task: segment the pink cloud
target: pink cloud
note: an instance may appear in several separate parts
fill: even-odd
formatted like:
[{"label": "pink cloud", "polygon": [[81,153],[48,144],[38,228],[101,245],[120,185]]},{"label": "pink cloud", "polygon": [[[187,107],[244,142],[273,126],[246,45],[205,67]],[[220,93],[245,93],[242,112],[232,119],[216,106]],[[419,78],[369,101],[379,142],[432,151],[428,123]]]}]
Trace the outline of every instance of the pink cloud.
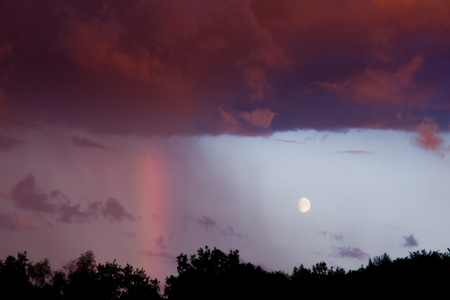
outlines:
[{"label": "pink cloud", "polygon": [[413,143],[418,146],[428,151],[434,152],[440,155],[444,155],[444,150],[442,146],[444,141],[442,137],[438,134],[438,126],[431,118],[427,118],[421,122],[421,123],[417,128],[417,136],[413,139]]},{"label": "pink cloud", "polygon": [[362,74],[355,75],[341,82],[336,83],[324,82],[316,82],[317,85],[337,93],[341,93],[349,96],[352,101],[363,103],[368,103],[379,104],[384,103],[389,104],[405,102],[414,102],[426,99],[426,95],[417,92],[414,88],[413,76],[422,64],[423,60],[421,56],[416,56],[407,64],[400,65],[395,72],[391,72],[380,69],[376,70],[369,68],[365,70]]},{"label": "pink cloud", "polygon": [[244,112],[240,114],[240,118],[241,117],[246,120],[249,125],[253,127],[258,127],[266,129],[270,127],[270,125],[276,113],[272,112],[271,110],[267,108],[263,109],[258,108],[256,109],[250,113],[248,112]]}]

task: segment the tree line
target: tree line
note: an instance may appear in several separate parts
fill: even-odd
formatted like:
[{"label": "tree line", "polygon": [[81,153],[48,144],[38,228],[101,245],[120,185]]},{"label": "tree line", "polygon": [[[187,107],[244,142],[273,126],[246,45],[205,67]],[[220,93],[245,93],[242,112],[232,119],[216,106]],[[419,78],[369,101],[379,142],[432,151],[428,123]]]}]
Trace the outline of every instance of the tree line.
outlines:
[{"label": "tree line", "polygon": [[280,271],[267,271],[250,263],[244,263],[239,260],[239,250],[232,250],[227,254],[218,249],[205,246],[189,257],[182,253],[177,258],[177,276],[173,275],[166,277],[164,290],[161,289],[161,283],[156,279],[150,279],[143,269],[136,269],[127,264],[124,268],[115,262],[97,263],[93,251],[88,251],[70,262],[60,270],[53,270],[47,258],[33,264],[27,257],[25,252],[0,260],[0,292],[3,299],[35,299],[76,300],[91,299],[99,300],[164,299],[305,299],[310,297],[323,298],[342,296],[353,299],[371,296],[376,297],[417,297],[422,295],[428,298],[437,297],[443,292],[447,293],[447,287],[450,277],[450,248],[445,254],[438,251],[423,251],[410,252],[409,256],[392,260],[386,253],[369,260],[366,267],[362,266],[358,269],[346,271],[341,268],[328,267],[325,262],[316,263],[310,270],[302,265],[294,267],[291,274]]}]

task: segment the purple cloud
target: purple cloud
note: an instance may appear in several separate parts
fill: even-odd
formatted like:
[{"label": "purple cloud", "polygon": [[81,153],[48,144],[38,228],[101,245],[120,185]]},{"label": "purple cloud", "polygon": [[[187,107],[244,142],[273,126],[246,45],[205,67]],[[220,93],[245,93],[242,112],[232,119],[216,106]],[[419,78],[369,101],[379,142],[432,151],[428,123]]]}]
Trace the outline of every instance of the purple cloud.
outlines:
[{"label": "purple cloud", "polygon": [[160,248],[165,249],[167,248],[164,241],[164,237],[163,236],[159,236],[159,238],[155,241],[156,245]]},{"label": "purple cloud", "polygon": [[45,213],[55,215],[58,221],[68,223],[85,223],[97,218],[101,215],[113,221],[121,222],[124,219],[135,220],[134,216],[127,212],[123,205],[117,199],[110,198],[103,204],[99,201],[88,203],[85,209],[81,209],[81,204],[72,204],[68,196],[56,190],[46,193],[38,187],[36,180],[32,174],[30,174],[14,186],[10,193],[10,197],[14,203],[19,208],[24,209],[39,213]]},{"label": "purple cloud", "polygon": [[371,154],[374,152],[370,151],[354,150],[349,150],[345,151],[339,151],[336,153],[344,153],[360,155],[367,154]]},{"label": "purple cloud", "polygon": [[100,210],[101,202],[93,202],[88,204],[88,207],[84,211],[80,209],[80,204],[71,205],[69,204],[61,204],[59,208],[60,210],[60,216],[58,219],[59,221],[67,223],[84,223],[89,222],[93,219],[97,218]]},{"label": "purple cloud", "polygon": [[107,199],[105,204],[103,208],[102,209],[102,215],[106,217],[108,217],[114,221],[118,221],[119,222],[126,218],[130,220],[134,220],[135,218],[131,214],[126,211],[123,205],[121,205],[119,201],[113,198],[108,198],[110,199]]},{"label": "purple cloud", "polygon": [[37,212],[41,212],[52,213],[56,211],[56,207],[55,204],[49,202],[49,198],[48,195],[40,191],[34,177],[31,173],[22,180],[15,185],[10,194],[16,206],[20,208],[29,210]]},{"label": "purple cloud", "polygon": [[272,140],[286,143],[302,144],[303,144],[303,142],[294,140],[288,140],[284,139],[272,138]]},{"label": "purple cloud", "polygon": [[199,224],[203,226],[204,226],[208,231],[209,227],[214,227],[216,225],[216,221],[204,215],[202,215],[201,218],[197,219]]},{"label": "purple cloud", "polygon": [[12,213],[6,214],[0,213],[0,228],[6,229],[11,231],[15,231],[19,228],[18,219],[18,215],[16,214],[10,214]]},{"label": "purple cloud", "polygon": [[333,234],[326,231],[323,231],[322,233],[323,235],[328,236],[338,241],[344,241],[344,236],[341,234]]},{"label": "purple cloud", "polygon": [[370,258],[370,257],[367,253],[363,252],[360,248],[350,248],[349,246],[347,247],[338,247],[336,252],[336,249],[335,251],[337,256],[344,258],[356,258],[361,260],[362,259]]},{"label": "purple cloud", "polygon": [[405,241],[406,242],[402,245],[405,247],[413,247],[418,246],[418,241],[415,239],[413,234],[412,233],[409,237],[405,236],[403,237]]},{"label": "purple cloud", "polygon": [[82,147],[90,148],[105,149],[109,149],[109,148],[101,144],[85,138],[79,138],[75,136],[72,136],[71,138],[74,145]]},{"label": "purple cloud", "polygon": [[150,257],[159,257],[165,259],[170,262],[176,264],[177,262],[176,256],[174,256],[165,252],[160,252],[144,251],[140,251],[140,254]]},{"label": "purple cloud", "polygon": [[247,235],[240,233],[236,232],[232,226],[229,225],[224,229],[219,228],[220,232],[224,235],[229,236],[233,236],[237,237],[241,239],[247,239],[248,241],[249,237]]},{"label": "purple cloud", "polygon": [[12,138],[7,137],[3,136],[0,136],[0,151],[7,152],[11,151],[14,147],[19,146],[17,145],[25,144],[25,142]]}]

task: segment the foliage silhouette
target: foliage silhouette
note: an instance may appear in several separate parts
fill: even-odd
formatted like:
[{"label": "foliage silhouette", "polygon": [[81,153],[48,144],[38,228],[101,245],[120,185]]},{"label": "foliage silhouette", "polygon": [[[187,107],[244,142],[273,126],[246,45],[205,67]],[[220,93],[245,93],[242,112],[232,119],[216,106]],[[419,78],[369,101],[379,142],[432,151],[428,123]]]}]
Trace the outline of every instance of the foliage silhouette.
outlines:
[{"label": "foliage silhouette", "polygon": [[122,268],[116,261],[103,263],[96,263],[93,251],[88,251],[68,263],[62,270],[53,271],[47,258],[35,263],[28,260],[26,251],[15,256],[8,256],[4,261],[0,260],[0,289],[2,293],[2,299],[42,299],[59,300],[84,299],[109,300],[122,299],[126,300],[139,299],[252,299],[256,298],[271,299],[327,298],[342,294],[351,299],[364,297],[415,298],[421,294],[429,298],[439,297],[446,289],[450,276],[450,249],[445,253],[423,250],[409,253],[409,256],[392,260],[386,253],[369,259],[368,266],[346,272],[341,268],[328,267],[324,261],[316,264],[310,270],[302,265],[295,267],[290,275],[281,271],[269,272],[251,263],[240,262],[238,250],[231,251],[227,254],[218,249],[205,246],[189,257],[182,253],[177,258],[177,276],[166,277],[166,285],[163,296],[160,295],[160,284],[157,279],[150,279],[142,269],[135,269],[129,264]]}]

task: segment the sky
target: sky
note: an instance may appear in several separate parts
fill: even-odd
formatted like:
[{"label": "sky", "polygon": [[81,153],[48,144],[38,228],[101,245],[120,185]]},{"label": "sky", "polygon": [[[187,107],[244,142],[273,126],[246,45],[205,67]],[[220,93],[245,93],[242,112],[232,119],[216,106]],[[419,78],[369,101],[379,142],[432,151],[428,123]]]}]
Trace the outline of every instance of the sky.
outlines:
[{"label": "sky", "polygon": [[[243,262],[250,262],[269,270],[290,272],[301,264],[309,268],[320,261],[349,270],[367,265],[369,259],[387,252],[392,258],[408,256],[409,252],[424,249],[445,252],[449,246],[450,168],[450,3],[446,1],[383,0],[313,1],[289,0],[135,0],[87,1],[65,0],[17,0],[0,2],[0,260],[23,251],[35,262],[47,257],[56,270],[91,249],[100,263],[115,260],[124,266],[127,262],[164,282],[165,276],[176,275],[176,257],[182,253],[190,255],[206,245],[225,251],[238,249]],[[304,214],[298,210],[298,200],[303,197],[309,198],[312,207]]]}]

